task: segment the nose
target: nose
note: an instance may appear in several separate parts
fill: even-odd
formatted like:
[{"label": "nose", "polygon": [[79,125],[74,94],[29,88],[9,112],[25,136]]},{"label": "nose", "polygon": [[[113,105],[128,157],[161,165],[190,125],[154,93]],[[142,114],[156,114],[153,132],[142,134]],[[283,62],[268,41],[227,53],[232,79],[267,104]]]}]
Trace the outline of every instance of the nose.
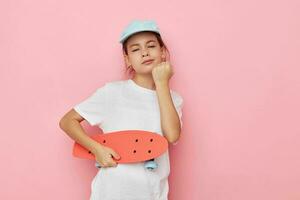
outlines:
[{"label": "nose", "polygon": [[148,52],[148,50],[143,50],[142,53],[143,58],[144,57],[149,55]]}]

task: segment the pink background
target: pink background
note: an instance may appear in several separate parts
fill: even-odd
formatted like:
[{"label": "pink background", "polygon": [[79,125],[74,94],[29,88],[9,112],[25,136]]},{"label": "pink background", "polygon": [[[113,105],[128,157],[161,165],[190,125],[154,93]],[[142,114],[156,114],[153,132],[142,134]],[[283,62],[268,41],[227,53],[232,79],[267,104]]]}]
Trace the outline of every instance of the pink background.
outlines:
[{"label": "pink background", "polygon": [[[124,79],[124,65],[121,52],[121,47],[118,41],[121,30],[133,19],[156,19],[171,53],[171,59],[175,73],[171,81],[171,87],[184,97],[183,119],[184,123],[181,141],[171,148],[170,200],[271,200],[300,200],[300,130],[299,126],[300,112],[300,19],[300,3],[296,0],[274,1],[268,0],[252,1],[224,0],[163,2],[165,1],[109,1],[105,3],[98,1],[37,1],[17,1],[11,0],[0,2],[0,41],[1,141],[0,153],[1,159],[1,186],[0,199],[11,200],[23,199],[40,200],[65,199],[79,200],[88,199],[90,194],[90,183],[97,171],[92,162],[71,157],[72,140],[58,127],[59,119],[73,106],[87,97],[98,87],[108,81]],[[85,128],[91,133],[101,131],[84,123]]]}]

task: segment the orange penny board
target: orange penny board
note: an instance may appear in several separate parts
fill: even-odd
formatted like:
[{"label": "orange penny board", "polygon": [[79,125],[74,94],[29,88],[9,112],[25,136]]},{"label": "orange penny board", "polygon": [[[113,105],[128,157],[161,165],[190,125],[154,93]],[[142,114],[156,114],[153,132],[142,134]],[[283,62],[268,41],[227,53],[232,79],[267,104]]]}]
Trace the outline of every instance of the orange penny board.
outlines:
[{"label": "orange penny board", "polygon": [[[168,147],[168,142],[166,138],[156,133],[147,131],[139,130],[127,130],[123,131],[119,131],[102,134],[96,134],[89,136],[93,139],[103,145],[113,149],[115,152],[119,154],[121,158],[116,162],[121,163],[126,163],[139,162],[149,160],[158,157],[166,151]],[[95,160],[95,156],[89,151],[81,145],[75,141],[73,148],[73,156],[85,159]]]}]

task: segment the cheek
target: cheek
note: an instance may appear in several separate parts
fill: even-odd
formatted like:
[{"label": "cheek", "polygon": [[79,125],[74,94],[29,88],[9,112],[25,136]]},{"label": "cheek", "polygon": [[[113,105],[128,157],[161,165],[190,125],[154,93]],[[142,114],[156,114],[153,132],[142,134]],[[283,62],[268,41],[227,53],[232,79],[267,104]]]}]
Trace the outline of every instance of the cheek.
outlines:
[{"label": "cheek", "polygon": [[138,58],[139,57],[135,54],[131,54],[129,57],[130,62],[135,63],[133,62],[137,62]]},{"label": "cheek", "polygon": [[135,63],[139,63],[140,61],[140,60],[139,56],[136,56],[132,58],[132,62]]},{"label": "cheek", "polygon": [[161,59],[162,54],[159,52],[155,52],[157,53],[153,54],[153,58],[154,56],[157,61],[158,61],[162,60]]},{"label": "cheek", "polygon": [[159,49],[157,49],[152,52],[152,56],[157,58],[161,58],[162,53],[161,52]]}]

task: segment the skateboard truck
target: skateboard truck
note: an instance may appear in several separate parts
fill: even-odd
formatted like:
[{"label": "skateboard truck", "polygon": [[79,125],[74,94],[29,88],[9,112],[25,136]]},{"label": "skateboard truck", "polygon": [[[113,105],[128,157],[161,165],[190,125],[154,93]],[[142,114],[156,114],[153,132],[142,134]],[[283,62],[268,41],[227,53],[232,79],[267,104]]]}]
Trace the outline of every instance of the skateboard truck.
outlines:
[{"label": "skateboard truck", "polygon": [[[145,161],[144,166],[145,168],[152,171],[156,169],[158,166],[158,164],[154,161],[156,160],[153,159]],[[100,168],[101,168],[101,167],[100,163],[96,161],[95,166],[95,167]]]}]

